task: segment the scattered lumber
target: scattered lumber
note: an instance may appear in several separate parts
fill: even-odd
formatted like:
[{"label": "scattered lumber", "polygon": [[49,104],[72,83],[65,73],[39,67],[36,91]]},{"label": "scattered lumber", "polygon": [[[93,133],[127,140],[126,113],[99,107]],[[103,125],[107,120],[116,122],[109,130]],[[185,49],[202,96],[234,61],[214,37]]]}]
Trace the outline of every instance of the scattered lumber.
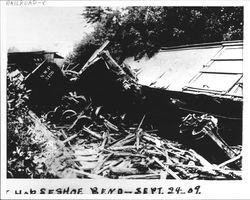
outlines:
[{"label": "scattered lumber", "polygon": [[[89,120],[82,120],[79,129],[74,129],[72,125],[64,126],[52,126],[50,121],[46,121],[42,126],[45,134],[53,135],[53,144],[55,148],[47,149],[38,156],[45,164],[47,169],[57,177],[64,178],[66,173],[61,173],[66,170],[70,170],[71,177],[97,179],[103,178],[120,179],[190,179],[212,179],[219,180],[223,179],[228,180],[241,179],[241,171],[229,167],[231,162],[232,163],[241,159],[240,152],[232,158],[225,162],[218,165],[211,163],[192,149],[189,149],[179,143],[160,138],[157,134],[157,130],[143,130],[142,125],[146,116],[144,116],[139,123],[129,127],[125,127],[103,116],[92,116],[90,110],[95,110],[91,106],[87,106],[83,111],[74,111],[78,114],[77,120],[84,115]],[[72,98],[76,98],[80,101],[82,100],[86,101],[86,98],[80,98],[74,94],[70,99],[75,102]],[[62,104],[60,107],[62,113],[69,108]],[[63,139],[55,139],[57,135],[60,136],[60,133],[64,133]],[[44,157],[51,154],[60,155],[52,159],[51,156]],[[39,117],[34,117],[34,113],[32,113],[34,121],[39,121]],[[35,160],[39,163],[39,159]],[[57,167],[53,166],[57,163]],[[54,110],[60,110],[59,108]]]},{"label": "scattered lumber", "polygon": [[[241,148],[229,147],[222,139],[217,132],[217,120],[212,116],[207,115],[197,116],[191,114],[184,118],[180,131],[184,133],[186,129],[197,140],[205,136],[209,136],[224,152],[228,156],[228,160],[218,165],[211,163],[192,149],[187,148],[183,145],[176,142],[160,138],[158,132],[153,127],[147,131],[143,125],[146,116],[145,114],[137,124],[127,125],[123,123],[124,113],[120,116],[115,116],[108,113],[99,112],[101,108],[93,105],[91,101],[82,95],[79,96],[75,93],[70,93],[62,98],[61,104],[50,111],[39,117],[31,111],[27,112],[27,116],[19,115],[16,119],[14,108],[20,108],[23,100],[26,94],[24,93],[22,98],[16,94],[15,90],[11,91],[11,98],[8,99],[8,109],[9,113],[13,119],[7,126],[13,126],[13,133],[18,135],[20,131],[17,127],[26,123],[27,125],[23,131],[28,133],[27,135],[30,139],[27,146],[36,145],[37,149],[32,152],[32,163],[34,164],[34,171],[37,171],[45,177],[48,175],[57,178],[119,179],[185,179],[192,180],[196,179],[215,180],[238,180],[242,179],[241,166]],[[112,70],[121,75],[126,73],[116,63],[112,62]],[[18,155],[23,163],[22,151],[17,147],[12,151],[14,156]],[[100,56],[107,62],[110,62],[109,54],[103,52]],[[9,79],[19,79],[14,72]],[[14,161],[11,159],[8,163],[10,167]],[[14,177],[12,170],[9,176]],[[122,84],[128,84],[125,80]],[[13,87],[10,85],[9,90]],[[27,158],[31,157],[27,154]]]}]

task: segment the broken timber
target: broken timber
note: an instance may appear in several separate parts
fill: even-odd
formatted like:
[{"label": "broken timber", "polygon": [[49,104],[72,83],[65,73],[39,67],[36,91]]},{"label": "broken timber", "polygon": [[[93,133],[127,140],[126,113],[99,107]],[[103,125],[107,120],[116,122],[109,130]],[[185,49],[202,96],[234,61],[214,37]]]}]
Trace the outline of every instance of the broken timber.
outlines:
[{"label": "broken timber", "polygon": [[[239,124],[241,123],[242,111],[242,102],[234,102],[228,99],[224,100],[203,95],[186,94],[182,92],[166,91],[146,87],[138,85],[135,79],[128,75],[124,69],[119,65],[115,61],[108,52],[102,52],[108,43],[107,41],[89,60],[82,68],[74,85],[73,89],[82,94],[88,94],[98,104],[111,108],[130,112],[137,117],[143,116],[147,113],[147,120],[152,119],[156,121],[154,125],[160,127],[165,126],[161,132],[161,136],[170,137],[168,134],[178,134],[179,118],[188,112],[200,113],[209,112],[223,118],[236,119]],[[120,156],[131,155],[131,154],[114,153],[114,148],[121,148],[134,140],[137,151],[141,148],[141,138],[148,138],[141,134],[141,130],[138,129],[135,135],[120,141],[115,141],[114,144],[105,150]],[[215,135],[212,131],[207,131],[206,135],[210,137],[223,152],[230,158],[237,156],[234,152],[219,135]],[[38,73],[40,69],[48,68],[49,64],[44,62],[27,77],[27,80],[35,80],[35,76],[37,75],[49,82],[53,80],[53,70],[42,70]],[[107,142],[108,134],[101,135],[85,127],[83,130],[97,139],[105,139],[101,145],[104,149]],[[74,135],[64,140],[64,144],[75,139],[78,135]],[[118,130],[116,126],[113,126],[114,131]],[[153,154],[160,154],[158,151]],[[228,107],[232,108],[232,113]],[[113,127],[108,122],[107,125]],[[147,152],[152,152],[150,148]],[[63,90],[58,96],[64,92]],[[61,79],[57,84],[60,84]],[[210,105],[209,107],[205,105]]]}]

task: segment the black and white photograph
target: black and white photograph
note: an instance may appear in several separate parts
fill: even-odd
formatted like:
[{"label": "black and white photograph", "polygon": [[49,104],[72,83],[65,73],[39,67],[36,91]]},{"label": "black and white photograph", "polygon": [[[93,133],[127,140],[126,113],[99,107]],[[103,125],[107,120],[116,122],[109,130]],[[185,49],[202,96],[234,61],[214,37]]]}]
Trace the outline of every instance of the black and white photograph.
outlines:
[{"label": "black and white photograph", "polygon": [[246,96],[245,84],[247,73],[245,61],[246,54],[246,4],[240,3],[210,4],[171,4],[167,3],[148,5],[139,0],[139,5],[123,1],[119,4],[112,1],[100,2],[76,1],[72,4],[68,1],[44,1],[9,0],[1,2],[1,32],[1,64],[1,189],[3,199],[18,198],[53,198],[48,195],[58,195],[60,199],[83,198],[87,195],[106,195],[106,199],[118,194],[118,198],[147,194],[154,195],[154,198],[236,198],[240,191],[244,200],[249,194],[247,187],[249,169],[246,173],[248,138],[245,103]]}]

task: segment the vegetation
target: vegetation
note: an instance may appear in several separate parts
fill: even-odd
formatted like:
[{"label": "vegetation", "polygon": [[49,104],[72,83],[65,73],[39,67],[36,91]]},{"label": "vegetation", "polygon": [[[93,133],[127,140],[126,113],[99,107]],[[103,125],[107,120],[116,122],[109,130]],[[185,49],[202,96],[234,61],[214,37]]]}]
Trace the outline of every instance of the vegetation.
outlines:
[{"label": "vegetation", "polygon": [[33,151],[38,150],[37,146],[31,143],[31,138],[29,137],[29,133],[28,128],[30,124],[30,120],[27,117],[28,107],[27,109],[26,102],[28,98],[28,94],[23,84],[20,83],[20,78],[10,76],[16,72],[11,72],[9,67],[8,71],[7,82],[8,85],[7,90],[7,107],[8,105],[7,114],[8,129],[7,134],[7,154],[8,160],[7,164],[8,176],[9,178],[14,177],[19,178],[17,177],[25,178],[30,177],[34,177],[35,171],[35,165],[33,162],[33,155],[32,157]]},{"label": "vegetation", "polygon": [[41,167],[37,165],[36,157],[41,154],[42,149],[41,146],[41,142],[35,137],[41,135],[41,130],[35,130],[35,124],[31,119],[29,115],[29,109],[27,105],[27,101],[29,100],[29,95],[30,91],[26,89],[26,88],[23,82],[23,77],[20,71],[8,68],[7,75],[7,135],[7,178],[52,178],[51,174],[46,172],[45,168],[43,163]]},{"label": "vegetation", "polygon": [[114,58],[120,63],[127,57],[133,57],[138,60],[145,55],[149,57],[153,56],[162,46],[167,47],[179,45],[222,41],[229,40],[243,40],[243,7],[146,7],[142,6],[140,7],[113,8],[107,7],[86,7],[83,12],[82,16],[95,27],[93,33],[83,38],[81,42],[75,46],[73,53],[67,59],[66,63],[84,64],[94,51],[107,40],[112,41],[108,49]]}]

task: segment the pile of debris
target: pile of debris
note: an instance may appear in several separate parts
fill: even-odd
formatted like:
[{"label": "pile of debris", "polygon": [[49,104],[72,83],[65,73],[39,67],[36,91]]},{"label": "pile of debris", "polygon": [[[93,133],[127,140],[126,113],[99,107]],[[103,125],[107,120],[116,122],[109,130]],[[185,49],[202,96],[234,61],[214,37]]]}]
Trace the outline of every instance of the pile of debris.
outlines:
[{"label": "pile of debris", "polygon": [[[67,70],[60,71],[53,63],[43,62],[35,70],[25,77],[18,71],[10,72],[8,82],[8,138],[11,142],[8,149],[8,177],[16,178],[21,173],[15,171],[22,170],[21,178],[27,177],[86,178],[97,179],[101,178],[120,179],[210,179],[241,180],[241,148],[233,149],[226,144],[218,133],[217,118],[207,114],[199,115],[191,113],[184,117],[178,131],[173,134],[180,134],[184,138],[197,140],[204,138],[213,142],[226,157],[226,161],[215,164],[202,156],[197,150],[187,145],[161,138],[160,131],[146,121],[149,116],[144,115],[140,121],[136,123],[124,113],[115,113],[98,106],[98,99],[103,105],[116,104],[117,109],[123,103],[120,107],[132,109],[139,105],[144,96],[141,92],[141,88],[136,82],[136,77],[117,64],[107,52],[101,52],[102,48],[96,52],[79,73],[74,73]],[[24,83],[33,91],[33,106],[27,107],[26,104],[29,97],[25,92]],[[39,118],[34,112],[39,103],[47,108],[41,111],[46,113]],[[174,121],[171,114],[177,110],[167,105],[168,119]],[[60,106],[46,105],[54,100]],[[96,84],[96,80],[101,80],[102,87]],[[115,93],[116,98],[112,99],[108,94],[112,94]],[[22,131],[16,127],[22,125]],[[46,112],[52,106],[53,110]],[[110,88],[105,92],[103,88]],[[91,96],[92,100],[84,95]],[[171,132],[168,122],[168,131]],[[65,95],[69,90],[69,94]]]},{"label": "pile of debris", "polygon": [[[189,113],[179,125],[179,118],[178,95],[172,92],[164,93],[150,94],[150,89],[146,89],[137,84],[135,77],[128,67],[121,67],[114,61],[108,52],[102,52],[104,46],[95,53],[79,72],[67,69],[61,69],[54,64],[44,61],[26,77],[21,76],[20,71],[15,71],[9,74],[8,87],[8,128],[12,125],[21,124],[23,128],[22,132],[15,127],[8,129],[8,139],[13,141],[8,151],[8,161],[9,177],[18,177],[10,168],[20,169],[19,164],[23,162],[23,172],[29,177],[88,178],[95,179],[103,178],[120,179],[220,179],[230,180],[241,179],[241,146],[236,148],[229,147],[218,133],[218,119],[208,114],[197,114]],[[199,143],[197,148],[193,148],[185,143],[180,143],[161,138],[162,132],[149,122],[154,117],[156,121],[160,121],[158,111],[162,111],[161,120],[169,133],[178,134],[183,138],[195,140],[205,139],[206,145],[213,144],[223,156],[223,161],[212,162],[201,154]],[[140,107],[144,111],[140,113],[142,119],[131,120],[128,110],[135,112],[135,108]],[[32,91],[30,96],[25,96],[24,84]],[[22,155],[15,145],[23,146],[21,152],[28,151]],[[22,86],[21,95],[18,92],[16,85]],[[25,99],[30,98],[29,108]],[[194,97],[195,102],[204,102]],[[30,144],[35,145],[33,153]],[[32,162],[32,168],[29,168],[28,164]],[[19,136],[20,131],[24,137]],[[29,156],[25,155],[29,150]],[[20,174],[21,178],[26,177]],[[221,105],[217,103],[215,107]],[[164,109],[159,105],[164,105]],[[26,145],[22,145],[25,140]],[[12,80],[16,77],[17,81]],[[25,111],[21,112],[24,107]]]},{"label": "pile of debris", "polygon": [[37,169],[42,171],[45,170],[56,177],[65,178],[84,178],[99,179],[103,178],[122,179],[223,179],[229,180],[236,179],[241,179],[241,171],[230,168],[227,165],[241,159],[240,154],[239,156],[219,165],[215,165],[210,163],[192,149],[188,149],[179,143],[159,138],[157,135],[157,130],[143,130],[142,127],[145,115],[138,124],[127,128],[125,124],[113,124],[122,120],[122,116],[121,118],[108,115],[100,115],[100,107],[96,107],[88,100],[83,96],[78,96],[74,93],[63,97],[62,104],[44,116],[42,120],[37,117],[34,113],[30,112],[31,119],[34,123],[33,130],[33,139],[44,146],[43,150],[35,157],[35,161],[38,165]]}]

